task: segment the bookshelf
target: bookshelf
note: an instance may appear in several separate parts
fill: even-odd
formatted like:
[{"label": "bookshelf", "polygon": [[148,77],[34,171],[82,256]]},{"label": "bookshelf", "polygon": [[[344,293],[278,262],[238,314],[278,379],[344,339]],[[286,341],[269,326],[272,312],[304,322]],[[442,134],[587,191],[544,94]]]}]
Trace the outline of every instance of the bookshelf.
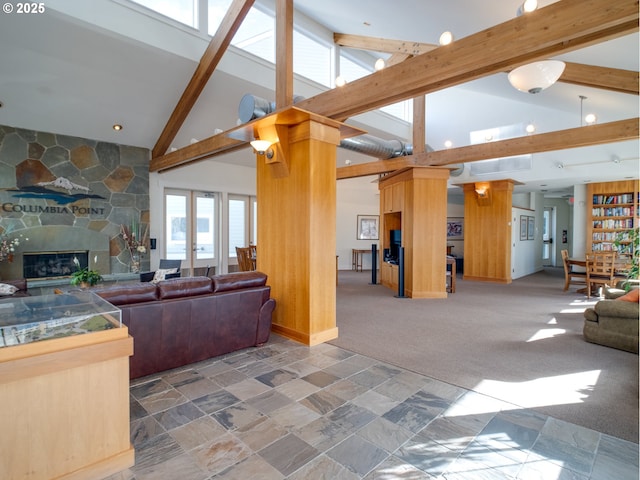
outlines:
[{"label": "bookshelf", "polygon": [[587,216],[587,251],[607,251],[618,250],[620,260],[624,262],[631,259],[633,252],[630,244],[623,243],[619,249],[614,244],[619,235],[638,226],[639,180],[634,180],[598,183],[589,184],[587,189],[589,205]]}]

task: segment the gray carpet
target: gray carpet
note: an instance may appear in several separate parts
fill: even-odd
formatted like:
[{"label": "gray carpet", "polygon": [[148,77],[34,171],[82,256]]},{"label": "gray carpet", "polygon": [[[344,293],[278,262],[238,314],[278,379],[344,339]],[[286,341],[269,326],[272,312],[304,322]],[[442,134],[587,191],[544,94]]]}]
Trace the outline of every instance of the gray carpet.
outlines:
[{"label": "gray carpet", "polygon": [[370,285],[371,272],[340,271],[337,292],[337,322],[340,337],[330,342],[334,345],[527,408],[531,408],[547,415],[634,442],[638,443],[638,355],[585,342],[582,336],[583,310],[595,301],[573,291],[562,292],[564,280],[562,269],[551,268],[517,280],[509,285],[467,281],[458,276],[457,291],[446,299],[400,299],[394,297],[395,292],[379,285]]}]

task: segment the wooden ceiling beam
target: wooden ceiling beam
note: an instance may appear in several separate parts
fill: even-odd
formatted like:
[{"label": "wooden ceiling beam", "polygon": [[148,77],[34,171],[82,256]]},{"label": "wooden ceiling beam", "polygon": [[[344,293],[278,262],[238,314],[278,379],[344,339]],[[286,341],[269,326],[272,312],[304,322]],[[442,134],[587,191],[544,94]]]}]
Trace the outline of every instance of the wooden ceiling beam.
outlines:
[{"label": "wooden ceiling beam", "polygon": [[[343,87],[327,91],[297,103],[299,108],[330,118],[341,119],[379,108],[383,106],[443,89],[485,76],[509,70],[526,63],[582,48],[635,32],[638,28],[638,0],[561,0],[525,16],[521,16],[418,56],[414,56],[398,64],[358,80],[349,83]],[[155,159],[155,154],[150,169],[156,171],[156,163],[171,168],[164,158]],[[209,157],[226,152],[224,148],[210,153]]]},{"label": "wooden ceiling beam", "polygon": [[565,69],[559,81],[572,84],[618,92],[628,94],[638,95],[640,78],[639,73],[633,71],[604,67],[565,62]]},{"label": "wooden ceiling beam", "polygon": [[277,0],[276,5],[276,44],[279,48],[276,48],[276,90],[275,94],[276,102],[276,108],[278,109],[293,105],[294,90],[293,55],[293,19],[294,13],[293,0]]},{"label": "wooden ceiling beam", "polygon": [[[569,62],[565,62],[566,66],[564,72],[558,81],[573,84],[623,93],[638,95],[640,78],[638,72],[612,68],[587,65]],[[393,54],[390,58],[386,60],[386,68],[399,63],[413,56],[422,54],[435,49],[438,45],[361,36],[334,33],[334,42],[341,46]]]},{"label": "wooden ceiling beam", "polygon": [[624,120],[533,135],[449,149],[423,153],[391,160],[378,160],[371,162],[337,168],[337,178],[342,179],[387,173],[396,169],[412,165],[431,166],[446,166],[510,156],[529,154],[583,147],[638,139],[640,135],[640,118]]},{"label": "wooden ceiling beam", "polygon": [[200,95],[224,54],[234,36],[255,0],[234,0],[225,15],[216,33],[212,38],[199,63],[189,83],[183,93],[152,150],[152,158],[158,157],[166,153]]},{"label": "wooden ceiling beam", "polygon": [[347,34],[333,33],[334,43],[341,46],[372,51],[376,52],[394,54],[401,54],[413,56],[425,53],[435,49],[439,45],[425,43],[396,40]]},{"label": "wooden ceiling beam", "polygon": [[327,91],[297,103],[300,108],[331,118],[347,118],[397,102],[471,81],[489,75],[510,70],[520,65],[554,56],[638,31],[638,0],[562,0],[530,13],[516,18],[431,51],[408,59],[401,63],[349,83],[343,87]]}]

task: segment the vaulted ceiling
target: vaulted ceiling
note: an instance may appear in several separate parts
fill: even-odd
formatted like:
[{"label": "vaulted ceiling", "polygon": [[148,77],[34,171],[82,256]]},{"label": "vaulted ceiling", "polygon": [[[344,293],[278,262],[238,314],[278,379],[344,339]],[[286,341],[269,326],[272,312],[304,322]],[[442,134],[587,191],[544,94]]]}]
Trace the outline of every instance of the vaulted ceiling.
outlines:
[{"label": "vaulted ceiling", "polygon": [[[49,11],[37,17],[0,16],[0,103],[0,123],[8,125],[153,148],[205,50],[208,40],[173,29],[164,36],[170,26],[151,24],[155,19],[107,0],[95,0],[93,14],[82,3],[58,0],[47,3]],[[456,148],[468,145],[470,131],[534,122],[540,134],[580,127],[581,95],[586,97],[581,106],[598,114],[598,124],[638,117],[638,95],[560,82],[536,96],[519,92],[508,84],[505,70],[442,89],[431,90],[426,97],[426,142],[437,151],[444,149],[444,140],[451,140]],[[386,0],[324,0],[295,0],[295,22],[315,25],[316,33],[338,33],[434,44],[443,30],[451,30],[458,41],[514,18],[520,1],[494,0],[479,2],[469,0],[427,1],[396,0],[391,10]],[[274,99],[273,67],[232,52],[225,53],[219,68],[214,73],[170,146],[180,148],[213,135],[215,129],[227,130],[235,128],[238,102],[245,92]],[[573,184],[638,176],[638,138],[595,146],[535,153],[531,172],[497,172],[495,178],[509,176],[526,184],[522,189],[566,192]],[[637,31],[590,46],[549,56],[571,62],[638,72],[638,36]],[[348,121],[376,135],[412,142],[410,127],[379,114],[347,115]],[[208,161],[223,161],[250,165],[256,160],[250,149],[245,148]],[[297,79],[295,89],[304,91],[310,111],[314,108],[313,96],[321,94],[321,89]],[[376,159],[340,150],[339,162],[350,159],[353,167]],[[343,93],[330,91],[326,105],[337,105]],[[124,123],[124,131],[114,132],[110,127],[115,122]],[[591,2],[560,1],[564,4],[581,4],[588,9]],[[415,68],[428,68],[430,64],[414,61]],[[478,55],[491,56],[491,46]],[[539,12],[553,1],[541,2]],[[378,53],[369,52],[373,63]],[[354,91],[356,82],[347,85]],[[119,17],[106,19],[110,13]]]}]

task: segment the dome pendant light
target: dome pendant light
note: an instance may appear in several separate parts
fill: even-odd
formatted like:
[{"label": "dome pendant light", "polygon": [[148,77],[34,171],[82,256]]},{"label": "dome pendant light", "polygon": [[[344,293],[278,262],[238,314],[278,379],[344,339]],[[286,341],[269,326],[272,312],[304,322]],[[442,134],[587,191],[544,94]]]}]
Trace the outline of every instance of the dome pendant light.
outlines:
[{"label": "dome pendant light", "polygon": [[554,84],[559,79],[563,72],[565,67],[565,62],[554,60],[547,60],[523,65],[511,71],[508,75],[508,79],[512,86],[518,90],[529,93],[534,94],[538,93]]}]

